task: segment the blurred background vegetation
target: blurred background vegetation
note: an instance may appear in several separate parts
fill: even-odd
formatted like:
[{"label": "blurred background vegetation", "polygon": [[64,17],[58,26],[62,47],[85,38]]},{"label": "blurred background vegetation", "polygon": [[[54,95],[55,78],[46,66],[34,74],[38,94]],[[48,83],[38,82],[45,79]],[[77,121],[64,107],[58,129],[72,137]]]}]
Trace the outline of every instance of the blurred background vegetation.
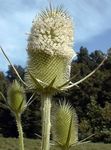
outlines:
[{"label": "blurred background vegetation", "polygon": [[[79,125],[79,140],[83,139],[92,134],[95,134],[91,139],[92,142],[98,142],[111,143],[111,48],[107,51],[108,58],[107,60],[104,64],[94,75],[79,85],[79,87],[75,87],[65,93],[61,93],[54,96],[53,100],[57,102],[62,101],[65,99],[70,102],[77,112]],[[82,78],[92,71],[92,70],[98,66],[98,65],[103,59],[106,54],[105,54],[100,50],[96,50],[93,52],[89,54],[87,48],[81,47],[79,53],[78,51],[77,59],[72,62],[71,76],[75,76],[75,77],[72,82],[75,82]],[[38,94],[37,99],[37,100],[36,100],[32,103],[24,113],[22,116],[22,121],[24,132],[24,137],[29,138],[34,138],[32,139],[38,138],[36,134],[42,135],[41,134],[41,125],[40,98]],[[3,98],[1,96],[0,98],[0,136],[7,137],[18,137],[18,135],[16,127],[16,123],[14,117],[10,111],[4,104]],[[1,71],[0,72],[0,90],[7,98],[7,92],[6,94],[7,89],[14,79],[17,79],[17,76],[13,70],[11,66],[9,66],[8,71],[5,73]],[[15,66],[16,68],[22,78],[23,79],[24,79],[25,69],[20,66]],[[27,91],[26,93],[27,95],[27,99],[30,97],[31,93]]]}]

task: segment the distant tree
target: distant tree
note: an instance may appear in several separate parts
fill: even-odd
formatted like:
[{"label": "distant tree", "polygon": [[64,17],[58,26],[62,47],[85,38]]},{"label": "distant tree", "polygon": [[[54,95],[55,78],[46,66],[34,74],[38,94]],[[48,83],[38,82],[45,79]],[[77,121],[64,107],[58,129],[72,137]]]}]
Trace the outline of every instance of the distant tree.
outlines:
[{"label": "distant tree", "polygon": [[105,54],[100,50],[96,50],[90,54],[90,59],[91,57],[92,61],[98,64],[104,59]]},{"label": "distant tree", "polygon": [[[7,74],[7,76],[6,76],[10,82],[11,82],[16,79],[18,79],[18,78],[15,72],[12,67],[12,66],[9,65],[8,67],[8,71],[6,72]],[[24,79],[24,76],[25,72],[24,67],[23,69],[20,65],[16,66],[18,65],[14,65],[14,66],[18,72],[21,78]]]},{"label": "distant tree", "polygon": [[31,138],[38,138],[37,134],[40,135],[41,135],[41,118],[40,105],[40,101],[38,97],[33,101],[33,102],[27,109],[24,113],[22,117],[23,117],[23,123],[24,133],[26,137]]},{"label": "distant tree", "polygon": [[17,137],[18,135],[17,131],[16,124],[14,117],[8,108],[4,107],[6,106],[2,104],[4,103],[0,103],[0,122],[1,134],[5,137]]},{"label": "distant tree", "polygon": [[4,95],[6,92],[7,88],[7,84],[8,84],[5,76],[3,72],[0,72],[0,90]]},{"label": "distant tree", "polygon": [[111,124],[110,126],[111,122],[111,103],[107,102],[105,103],[105,107],[101,109],[103,118],[108,124],[109,122],[109,127],[111,130]]},{"label": "distant tree", "polygon": [[111,68],[111,48],[109,48],[107,52],[108,58],[106,62],[105,63],[105,69],[106,69],[110,70]]},{"label": "distant tree", "polygon": [[101,108],[94,98],[95,97],[91,97],[91,103],[89,103],[87,107],[88,111],[87,113],[87,117],[90,122],[92,128],[92,132],[94,133],[98,131],[101,132],[103,128],[102,120],[101,109]]},{"label": "distant tree", "polygon": [[[70,91],[56,95],[53,99],[57,102],[61,100],[65,99],[71,103],[77,111],[79,123],[79,131],[80,139],[82,139],[93,133],[95,133],[95,135],[93,139],[93,141],[105,141],[110,142],[111,136],[109,133],[111,132],[110,124],[111,124],[110,116],[111,104],[111,47],[108,51],[108,58],[102,66],[95,74],[85,81],[80,84],[79,87],[75,87],[70,90]],[[81,79],[89,73],[100,64],[100,63],[103,59],[105,55],[102,51],[98,50],[95,51],[90,54],[88,53],[88,49],[83,47],[81,47],[79,53],[78,51],[77,59],[72,62],[71,71],[71,76],[75,76],[75,78],[71,82],[75,82]],[[37,138],[36,133],[41,135],[41,125],[40,104],[39,97],[36,98],[39,100],[35,100],[27,109],[22,116],[23,120],[22,122],[24,129],[24,135],[29,138]],[[0,107],[0,132],[5,136],[17,136],[15,121],[9,110],[4,106],[3,98],[1,96]],[[2,72],[0,72],[0,90],[6,97],[6,93],[8,85],[11,82],[15,79],[18,79],[17,75],[16,75],[11,66],[10,65],[6,75]],[[22,78],[23,80],[24,78],[25,69],[20,66],[16,66],[15,64],[15,67],[19,73]],[[26,95],[27,93],[27,99],[29,99],[31,95],[27,90]]]},{"label": "distant tree", "polygon": [[[69,93],[67,97],[68,101],[69,99],[72,105],[76,108],[80,123],[80,132],[82,135],[82,137],[87,137],[85,136],[92,133],[96,133],[97,135],[98,136],[93,139],[96,140],[104,141],[106,140],[105,137],[108,136],[105,132],[104,137],[105,138],[101,137],[104,135],[102,134],[99,133],[104,132],[104,127],[106,126],[107,130],[107,121],[105,122],[102,115],[102,107],[104,107],[106,108],[106,102],[107,102],[111,103],[111,82],[111,67],[108,66],[111,66],[111,53],[109,53],[108,59],[107,60],[101,68],[91,77],[79,85],[79,87],[73,88]],[[76,75],[76,72],[79,72],[73,82],[75,82],[83,77],[87,74],[92,70],[97,67],[104,58],[105,55],[102,51],[98,50],[97,50],[93,52],[89,55],[86,48],[85,50],[82,46],[82,48],[78,54],[77,60],[72,63],[72,67],[71,76]],[[84,122],[87,122],[85,126],[84,123]],[[108,107],[107,107],[108,110],[110,108]],[[108,52],[111,52],[111,49],[110,51]],[[84,130],[85,132],[82,131]],[[87,134],[86,132],[87,129]]]},{"label": "distant tree", "polygon": [[77,61],[78,63],[82,63],[87,64],[88,60],[89,60],[89,56],[87,48],[81,47],[80,49],[80,53],[79,51],[77,58],[78,57]]},{"label": "distant tree", "polygon": [[106,74],[106,78],[103,80],[102,87],[98,94],[99,102],[103,108],[105,106],[105,102],[107,102],[111,103],[111,74]]}]

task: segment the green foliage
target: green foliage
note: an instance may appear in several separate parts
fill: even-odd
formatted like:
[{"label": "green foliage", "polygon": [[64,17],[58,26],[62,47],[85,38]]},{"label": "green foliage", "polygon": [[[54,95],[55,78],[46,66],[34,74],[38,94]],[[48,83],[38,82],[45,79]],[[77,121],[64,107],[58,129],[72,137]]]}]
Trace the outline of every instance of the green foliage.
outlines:
[{"label": "green foliage", "polygon": [[111,103],[107,102],[106,101],[105,106],[102,110],[102,115],[104,120],[109,121],[111,122]]},{"label": "green foliage", "polygon": [[[79,139],[83,139],[93,133],[96,133],[95,134],[91,140],[96,141],[110,142],[111,122],[110,117],[111,111],[110,113],[111,97],[111,49],[109,49],[108,52],[108,58],[107,60],[101,68],[90,78],[79,85],[79,87],[76,87],[69,91],[61,94],[55,95],[56,99],[57,100],[55,101],[64,99],[64,95],[66,98],[66,100],[70,101],[71,105],[73,105],[78,115],[79,121]],[[75,76],[75,78],[71,81],[75,82],[77,81],[86,75],[94,69],[102,59],[104,55],[101,51],[97,51],[97,50],[90,54],[89,54],[87,49],[83,47],[82,46],[82,51],[78,52],[78,56],[77,60],[73,61],[72,65],[71,76]],[[41,127],[40,106],[40,101],[38,100],[32,103],[22,116],[23,120],[24,136],[30,138],[36,138],[38,137],[34,134],[36,133],[41,135]],[[4,102],[2,97],[0,97],[1,101],[0,102],[0,134],[7,137],[9,136],[13,136],[17,137],[15,122],[14,118],[8,109],[4,106]],[[15,76],[13,71],[11,71],[11,75],[9,72],[10,68],[9,69],[5,75],[3,72],[0,72],[0,91],[6,96],[6,92],[10,82],[12,82],[12,80],[17,79],[17,76]],[[30,98],[31,94],[27,90],[27,100]],[[21,74],[19,70],[20,74],[24,75],[25,71],[21,69]],[[16,66],[16,68],[21,68],[23,67]],[[37,99],[41,99],[38,96]]]},{"label": "green foliage", "polygon": [[[2,92],[5,96],[6,94],[6,92],[8,83],[4,73],[0,71],[0,92]],[[2,100],[2,97],[0,95],[0,100]]]},{"label": "green foliage", "polygon": [[[101,136],[104,129],[108,129],[110,133],[110,127],[109,129],[110,123],[110,121],[107,121],[103,119],[103,117],[102,113],[105,108],[103,107],[106,107],[105,104],[107,101],[110,105],[111,103],[111,67],[107,67],[111,65],[110,64],[111,60],[110,53],[108,53],[108,58],[107,60],[101,68],[90,78],[84,82],[77,88],[73,89],[68,93],[67,98],[75,108],[76,106],[78,117],[80,120],[79,132],[80,138],[84,138],[93,133],[97,134],[101,132]],[[72,76],[78,72],[79,72],[73,82],[77,81],[87,74],[98,65],[105,55],[105,54],[100,51],[97,50],[92,53],[89,56],[87,49],[82,47],[79,54],[79,59],[78,59],[72,63]],[[110,114],[110,112],[108,108],[107,109],[107,113]],[[95,142],[96,140],[96,135],[93,138]],[[104,137],[102,140],[102,137],[100,141],[104,141]],[[83,123],[85,122],[86,124]]]}]

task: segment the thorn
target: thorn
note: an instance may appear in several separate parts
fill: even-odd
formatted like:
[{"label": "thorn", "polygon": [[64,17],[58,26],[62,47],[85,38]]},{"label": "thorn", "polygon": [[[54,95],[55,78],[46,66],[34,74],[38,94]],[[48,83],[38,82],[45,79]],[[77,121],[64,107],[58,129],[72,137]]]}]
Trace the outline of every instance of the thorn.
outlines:
[{"label": "thorn", "polygon": [[33,93],[32,96],[31,96],[26,104],[26,107],[30,105],[35,99],[33,101],[32,98],[34,97],[35,93]]},{"label": "thorn", "polygon": [[75,86],[76,86],[84,81],[90,77],[103,65],[107,58],[107,55],[103,60],[97,67],[96,69],[95,69],[90,73],[80,80],[74,83],[73,84],[63,88],[60,90],[67,90]]},{"label": "thorn", "polygon": [[41,139],[42,139],[42,136],[36,133],[34,134]]},{"label": "thorn", "polygon": [[5,58],[12,67],[15,72],[17,76],[20,80],[25,86],[28,86],[22,79],[19,74],[15,67],[14,66],[11,62],[10,60],[1,46],[0,47],[0,48]]}]

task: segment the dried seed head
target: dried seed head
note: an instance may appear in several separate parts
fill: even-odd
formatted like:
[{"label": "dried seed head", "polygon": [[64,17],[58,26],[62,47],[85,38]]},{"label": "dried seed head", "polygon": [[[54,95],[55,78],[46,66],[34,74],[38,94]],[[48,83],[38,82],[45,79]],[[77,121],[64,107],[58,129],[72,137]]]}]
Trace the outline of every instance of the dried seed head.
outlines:
[{"label": "dried seed head", "polygon": [[7,96],[8,94],[8,103],[10,107],[14,113],[22,113],[26,104],[26,99],[24,91],[24,88],[15,80],[9,88],[8,91]]},{"label": "dried seed head", "polygon": [[[76,54],[72,48],[73,46],[73,27],[72,22],[70,17],[63,9],[59,8],[55,8],[51,9],[47,9],[44,11],[34,20],[30,35],[28,39],[28,48],[27,50],[29,59],[28,62],[28,68],[35,78],[37,78],[44,82],[48,84],[56,77],[56,82],[55,80],[54,87],[55,87],[59,86],[68,80],[69,78],[68,65],[69,67],[72,60],[72,58],[77,55]],[[32,88],[33,86],[29,76],[27,74],[27,81]]]}]

